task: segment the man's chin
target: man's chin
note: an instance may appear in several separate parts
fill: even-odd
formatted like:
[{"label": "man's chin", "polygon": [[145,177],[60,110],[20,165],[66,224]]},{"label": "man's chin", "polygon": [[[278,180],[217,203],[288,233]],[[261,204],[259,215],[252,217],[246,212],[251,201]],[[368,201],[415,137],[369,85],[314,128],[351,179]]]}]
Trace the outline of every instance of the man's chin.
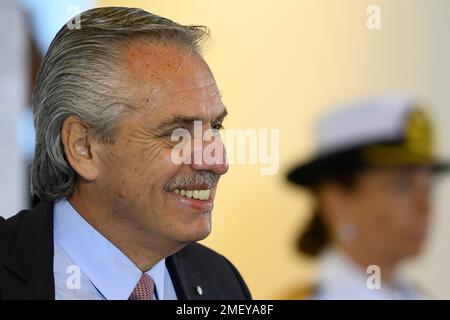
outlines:
[{"label": "man's chin", "polygon": [[211,227],[212,227],[210,219],[204,219],[206,220],[196,222],[195,225],[192,225],[179,232],[177,232],[175,236],[177,241],[184,243],[188,243],[200,241],[206,239],[210,235],[211,231]]},{"label": "man's chin", "polygon": [[200,241],[205,239],[210,235],[211,231],[211,226],[207,227],[206,226],[203,230],[199,230],[194,234],[190,237],[190,241],[193,242],[195,242]]}]

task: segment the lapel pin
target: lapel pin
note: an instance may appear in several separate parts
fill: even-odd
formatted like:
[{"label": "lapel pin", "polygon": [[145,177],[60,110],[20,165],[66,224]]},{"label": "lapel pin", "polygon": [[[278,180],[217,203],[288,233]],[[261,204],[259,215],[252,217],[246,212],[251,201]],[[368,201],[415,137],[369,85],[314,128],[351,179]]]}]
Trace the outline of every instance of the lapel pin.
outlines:
[{"label": "lapel pin", "polygon": [[204,295],[203,294],[203,290],[201,286],[197,285],[195,289],[196,293],[200,296]]}]

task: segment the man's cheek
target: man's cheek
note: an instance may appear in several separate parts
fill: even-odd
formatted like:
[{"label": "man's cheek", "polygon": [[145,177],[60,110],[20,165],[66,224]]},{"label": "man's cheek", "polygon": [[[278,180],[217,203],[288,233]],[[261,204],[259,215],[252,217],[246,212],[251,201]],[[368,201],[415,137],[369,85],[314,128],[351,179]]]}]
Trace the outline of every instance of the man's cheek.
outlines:
[{"label": "man's cheek", "polygon": [[184,162],[180,163],[176,161],[174,161],[173,154],[173,148],[165,148],[161,150],[162,151],[158,154],[157,158],[154,159],[153,163],[157,164],[158,170],[159,171],[164,171],[163,174],[170,175],[175,174],[181,166],[183,166]]}]

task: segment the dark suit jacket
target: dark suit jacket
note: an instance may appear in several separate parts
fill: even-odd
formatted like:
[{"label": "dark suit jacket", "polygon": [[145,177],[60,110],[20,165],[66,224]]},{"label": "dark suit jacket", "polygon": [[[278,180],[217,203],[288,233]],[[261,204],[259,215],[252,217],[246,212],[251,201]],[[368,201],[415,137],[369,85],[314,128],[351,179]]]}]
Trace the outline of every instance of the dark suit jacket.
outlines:
[{"label": "dark suit jacket", "polygon": [[[31,210],[24,210],[7,220],[0,217],[0,299],[55,299],[55,288],[53,272],[54,247],[53,236],[53,203],[41,202]],[[199,244],[192,243],[165,260],[177,295],[180,300],[193,299],[197,300],[220,299],[251,299],[250,293],[244,281],[237,270],[226,258]],[[198,295],[197,285],[203,289],[202,295]]]}]

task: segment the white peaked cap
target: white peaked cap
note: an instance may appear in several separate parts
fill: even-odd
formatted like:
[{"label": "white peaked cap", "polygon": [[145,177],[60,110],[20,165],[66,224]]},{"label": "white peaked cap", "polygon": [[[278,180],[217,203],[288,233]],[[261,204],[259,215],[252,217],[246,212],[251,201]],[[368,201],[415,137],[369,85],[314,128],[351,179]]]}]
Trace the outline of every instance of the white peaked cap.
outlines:
[{"label": "white peaked cap", "polygon": [[287,173],[287,179],[297,185],[312,186],[320,180],[337,172],[345,173],[366,166],[383,166],[418,165],[430,167],[434,172],[443,172],[450,168],[449,163],[438,161],[433,154],[433,146],[432,125],[417,100],[407,96],[396,95],[377,97],[354,103],[345,105],[338,108],[319,119],[314,134],[316,150],[315,154],[308,160],[297,165]]},{"label": "white peaked cap", "polygon": [[408,115],[417,105],[415,100],[410,97],[398,95],[392,96],[374,98],[360,102],[340,107],[336,110],[320,118],[315,128],[315,145],[317,149],[317,155],[327,154],[347,149],[381,141],[388,141],[401,138],[404,133],[404,128]]}]

